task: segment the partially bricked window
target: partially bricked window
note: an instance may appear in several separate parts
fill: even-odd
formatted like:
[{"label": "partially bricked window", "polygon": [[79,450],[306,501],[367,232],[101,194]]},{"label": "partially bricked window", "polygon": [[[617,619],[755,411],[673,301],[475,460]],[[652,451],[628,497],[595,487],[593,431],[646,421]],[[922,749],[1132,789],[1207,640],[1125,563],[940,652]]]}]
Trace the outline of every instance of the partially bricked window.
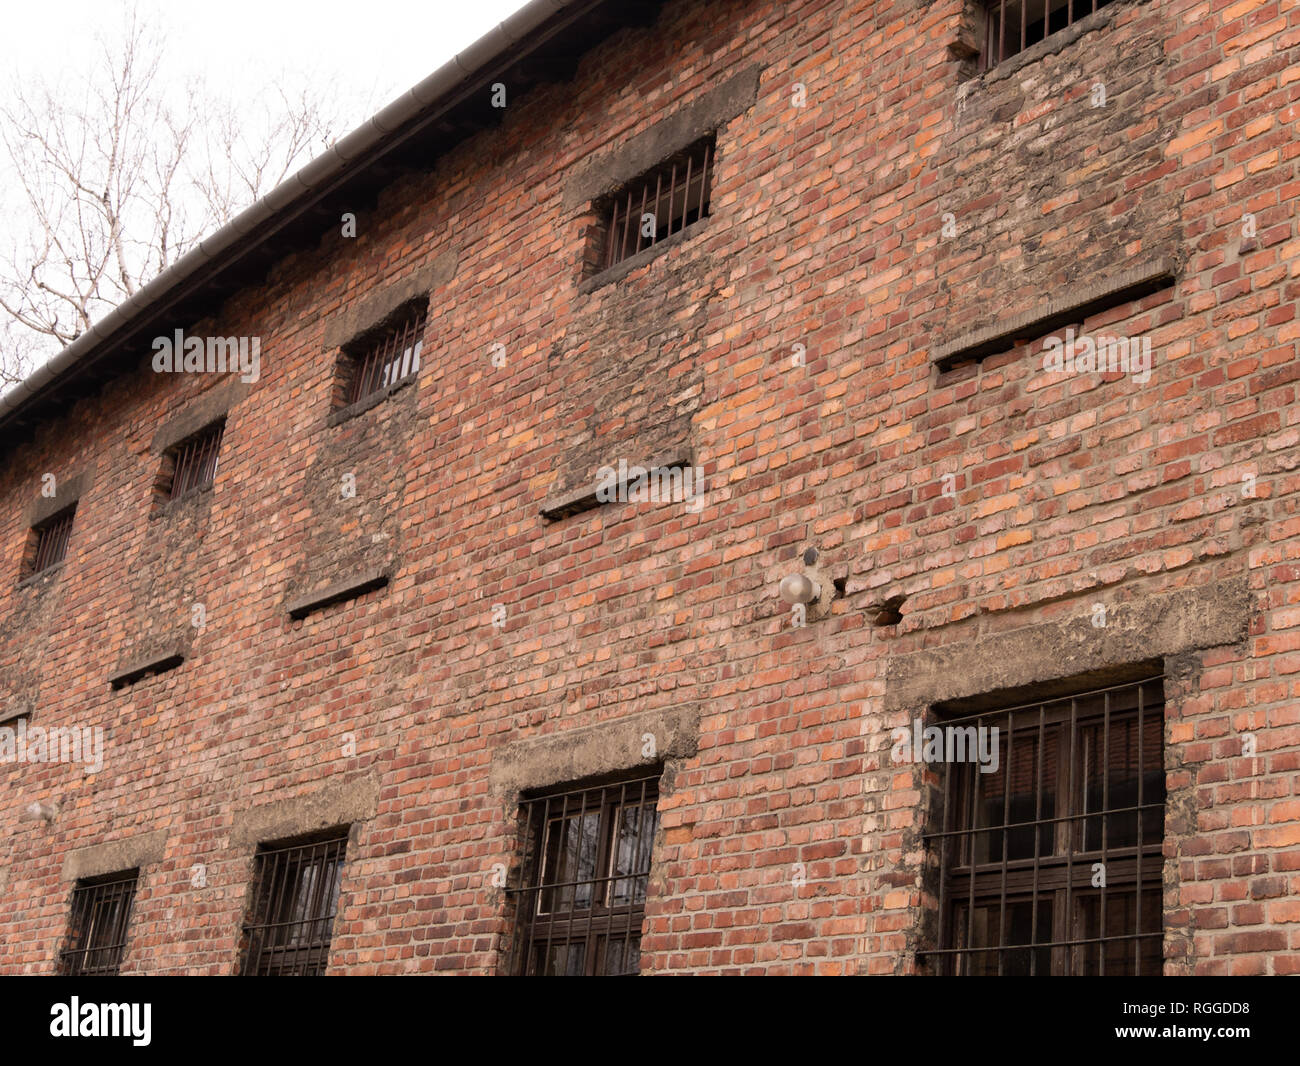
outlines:
[{"label": "partially bricked window", "polygon": [[67,946],[60,954],[59,972],[64,975],[115,975],[119,973],[127,938],[127,931],[138,880],[138,870],[134,869],[101,878],[78,881],[73,891],[71,917]]},{"label": "partially bricked window", "polygon": [[951,720],[941,727],[998,729],[996,770],[986,773],[977,761],[947,762],[940,769],[944,796],[942,829],[925,835],[939,859],[938,947],[921,953],[939,973],[954,975],[1160,975],[1162,968],[1162,848],[1165,798],[1162,678]]},{"label": "partially bricked window", "polygon": [[990,0],[986,10],[986,25],[981,60],[981,69],[987,69],[1020,52],[1105,6],[1113,0]]},{"label": "partially bricked window", "polygon": [[211,485],[215,478],[224,427],[224,420],[205,429],[176,447],[172,452],[173,471],[169,496],[173,500],[181,498]]},{"label": "partially bricked window", "polygon": [[359,402],[382,392],[390,386],[416,374],[421,366],[422,341],[426,323],[427,305],[419,305],[405,309],[395,319],[355,344],[347,353],[350,369],[350,376],[343,406]]},{"label": "partially bricked window", "polygon": [[245,941],[242,974],[257,976],[319,976],[326,970],[337,908],[347,837],[346,830],[339,830],[321,838],[262,847],[257,854],[252,907],[244,929]]},{"label": "partially bricked window", "polygon": [[709,215],[715,138],[711,135],[674,156],[631,182],[609,198],[604,210],[602,246],[597,269],[610,268]]},{"label": "partially bricked window", "polygon": [[657,771],[610,784],[551,792],[524,800],[521,813],[526,827],[525,859],[521,886],[510,891],[516,905],[517,931],[511,972],[517,975],[637,975],[640,967],[640,941],[657,818]]},{"label": "partially bricked window", "polygon": [[31,574],[39,574],[56,566],[64,561],[70,541],[76,508],[75,504],[35,528],[36,536],[36,548]]}]

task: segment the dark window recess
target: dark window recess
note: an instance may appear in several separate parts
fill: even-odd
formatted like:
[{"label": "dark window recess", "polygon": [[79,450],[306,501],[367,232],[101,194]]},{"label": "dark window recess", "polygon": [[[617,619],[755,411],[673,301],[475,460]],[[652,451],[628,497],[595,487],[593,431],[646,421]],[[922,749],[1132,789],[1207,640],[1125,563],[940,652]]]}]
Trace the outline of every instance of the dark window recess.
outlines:
[{"label": "dark window recess", "polygon": [[208,428],[176,447],[173,454],[174,468],[169,497],[174,500],[211,485],[215,478],[224,427],[224,421]]},{"label": "dark window recess", "polygon": [[986,9],[986,27],[980,69],[987,69],[1019,53],[1110,3],[1113,0],[991,0]]},{"label": "dark window recess", "polygon": [[95,880],[79,881],[73,891],[68,946],[60,954],[59,972],[63,975],[115,975],[119,973],[138,879],[138,869]]},{"label": "dark window recess", "polygon": [[605,211],[602,249],[597,262],[597,269],[608,269],[709,215],[714,155],[714,136],[704,139],[633,181],[609,198]]},{"label": "dark window recess", "polygon": [[36,528],[37,535],[35,557],[31,572],[34,576],[64,562],[69,544],[75,515],[75,505]]},{"label": "dark window recess", "polygon": [[427,307],[417,307],[409,310],[394,323],[381,329],[359,344],[349,355],[352,364],[351,377],[345,397],[344,407],[360,402],[417,373],[421,365],[422,338],[425,330]]},{"label": "dark window recess", "polygon": [[605,786],[553,793],[525,800],[521,812],[527,828],[522,886],[511,890],[518,920],[515,946],[510,972],[517,975],[637,975],[640,967],[640,941],[657,815],[657,772]]},{"label": "dark window recess", "polygon": [[337,908],[342,867],[346,848],[346,831],[322,840],[262,848],[257,855],[253,905],[248,923],[244,926],[245,946],[242,974],[256,976],[320,976],[326,969]]},{"label": "dark window recess", "polygon": [[945,763],[941,769],[944,796],[943,831],[924,834],[940,860],[938,949],[920,952],[939,973],[950,975],[1159,975],[1162,970],[1162,849],[1165,793],[1162,678],[936,724],[998,728],[998,770],[985,774],[975,762]]}]

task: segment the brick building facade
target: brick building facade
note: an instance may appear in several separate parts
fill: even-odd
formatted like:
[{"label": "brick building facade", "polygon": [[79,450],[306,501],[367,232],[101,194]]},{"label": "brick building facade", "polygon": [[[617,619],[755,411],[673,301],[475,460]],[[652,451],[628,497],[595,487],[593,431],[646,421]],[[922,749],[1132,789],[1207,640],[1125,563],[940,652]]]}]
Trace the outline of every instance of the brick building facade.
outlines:
[{"label": "brick building facade", "polygon": [[[1300,129],[1300,5],[1253,0],[1050,5],[1049,34],[1014,2],[991,16],[965,0],[678,0],[634,2],[536,2],[129,302],[0,405],[0,778],[0,973],[500,972],[528,969],[641,973],[1300,972],[1300,326]],[[156,373],[161,338],[256,338],[256,372]]]}]

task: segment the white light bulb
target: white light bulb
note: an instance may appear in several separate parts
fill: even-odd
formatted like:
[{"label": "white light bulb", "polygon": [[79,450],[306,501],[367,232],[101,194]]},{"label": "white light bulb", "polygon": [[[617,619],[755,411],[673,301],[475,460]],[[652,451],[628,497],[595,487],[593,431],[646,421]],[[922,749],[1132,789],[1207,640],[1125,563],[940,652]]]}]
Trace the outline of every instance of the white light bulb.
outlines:
[{"label": "white light bulb", "polygon": [[820,598],[820,585],[806,574],[798,573],[789,575],[780,582],[780,596],[786,602],[792,604],[808,604]]}]

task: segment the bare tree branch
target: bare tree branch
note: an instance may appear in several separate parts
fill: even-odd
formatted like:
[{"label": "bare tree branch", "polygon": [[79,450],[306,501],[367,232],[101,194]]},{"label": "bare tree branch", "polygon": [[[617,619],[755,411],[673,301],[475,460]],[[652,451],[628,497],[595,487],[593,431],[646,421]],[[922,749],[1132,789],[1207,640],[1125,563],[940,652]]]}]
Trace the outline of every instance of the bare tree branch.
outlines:
[{"label": "bare tree branch", "polygon": [[163,36],[130,11],[117,40],[101,40],[98,61],[81,83],[14,82],[9,103],[0,109],[0,144],[14,175],[28,224],[6,231],[9,246],[0,250],[0,391],[71,341],[98,319],[184,255],[208,232],[226,223],[332,142],[339,124],[324,117],[324,105],[304,87],[291,90],[283,74],[268,87],[257,107],[213,93],[200,81],[189,84],[189,108],[170,103],[160,71],[165,49]]}]

